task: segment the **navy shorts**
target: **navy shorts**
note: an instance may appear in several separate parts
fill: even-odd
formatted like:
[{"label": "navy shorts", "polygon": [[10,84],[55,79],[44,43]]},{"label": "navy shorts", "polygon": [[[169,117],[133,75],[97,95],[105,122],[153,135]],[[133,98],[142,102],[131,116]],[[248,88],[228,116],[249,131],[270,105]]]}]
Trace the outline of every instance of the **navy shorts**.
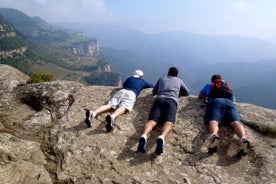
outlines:
[{"label": "navy shorts", "polygon": [[174,124],[175,123],[177,108],[177,104],[173,99],[167,98],[157,98],[154,102],[150,112],[148,120],[152,120],[156,122],[158,123],[156,124],[162,124],[167,121],[168,121]]},{"label": "navy shorts", "polygon": [[222,98],[216,98],[212,100],[207,104],[204,120],[205,125],[206,124],[210,124],[208,123],[213,120],[217,121],[220,125],[228,125],[232,122],[236,121],[240,121],[240,118],[237,110],[236,107],[230,99]]}]

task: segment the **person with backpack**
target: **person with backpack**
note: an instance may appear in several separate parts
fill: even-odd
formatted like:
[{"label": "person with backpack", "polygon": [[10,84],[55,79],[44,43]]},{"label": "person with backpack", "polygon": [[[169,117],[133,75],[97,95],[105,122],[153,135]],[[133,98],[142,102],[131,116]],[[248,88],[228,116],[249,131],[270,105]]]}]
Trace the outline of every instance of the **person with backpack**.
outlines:
[{"label": "person with backpack", "polygon": [[190,92],[189,90],[181,79],[177,77],[178,73],[178,69],[174,67],[171,67],[168,72],[167,76],[163,76],[158,80],[153,89],[152,94],[157,96],[153,104],[149,115],[148,120],[144,126],[143,133],[140,138],[137,150],[139,152],[145,153],[146,151],[147,137],[156,125],[162,125],[162,130],[161,134],[156,141],[156,145],[155,154],[158,155],[162,154],[166,136],[170,133],[173,128],[175,121],[177,109],[179,98],[179,96],[188,96]]},{"label": "person with backpack", "polygon": [[143,89],[148,88],[153,88],[154,86],[153,84],[146,82],[143,78],[143,71],[141,70],[136,70],[132,76],[126,79],[123,84],[123,88],[118,91],[108,102],[106,105],[103,105],[98,108],[94,111],[89,110],[86,110],[86,117],[85,122],[88,127],[91,127],[91,124],[94,118],[98,115],[105,112],[109,111],[112,109],[116,110],[111,115],[107,115],[106,118],[106,123],[107,121],[106,128],[107,132],[111,131],[116,118],[121,115],[128,111],[131,111],[135,103],[137,97]]},{"label": "person with backpack", "polygon": [[222,76],[220,74],[216,74],[211,77],[211,83],[206,84],[197,96],[201,100],[206,101],[207,104],[204,119],[204,123],[208,126],[208,130],[211,135],[210,136],[208,144],[208,152],[211,153],[217,152],[217,147],[219,139],[218,133],[219,131],[219,127],[223,125],[230,125],[233,129],[233,131],[237,134],[240,139],[237,151],[237,156],[245,156],[248,152],[248,148],[250,147],[250,143],[248,139],[245,135],[245,131],[243,125],[241,124],[239,115],[237,109],[235,105],[235,101],[236,101],[229,84],[227,81],[222,80]]}]

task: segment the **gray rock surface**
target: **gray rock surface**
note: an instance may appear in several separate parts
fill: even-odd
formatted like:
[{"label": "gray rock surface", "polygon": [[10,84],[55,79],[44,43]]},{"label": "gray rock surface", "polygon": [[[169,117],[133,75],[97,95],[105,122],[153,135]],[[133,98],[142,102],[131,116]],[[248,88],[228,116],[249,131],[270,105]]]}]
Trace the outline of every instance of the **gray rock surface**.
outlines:
[{"label": "gray rock surface", "polygon": [[[0,183],[7,184],[36,183],[40,184],[57,183],[172,183],[225,183],[234,184],[254,183],[271,184],[276,183],[275,149],[276,145],[275,137],[263,135],[250,127],[245,126],[247,135],[252,142],[252,146],[247,156],[240,159],[235,156],[238,140],[229,127],[222,127],[220,133],[221,138],[217,154],[209,155],[206,148],[207,131],[203,123],[204,109],[201,103],[195,96],[181,97],[177,117],[176,125],[166,141],[164,154],[156,158],[153,154],[156,139],[160,132],[160,127],[154,130],[148,139],[148,152],[144,154],[136,152],[138,141],[145,123],[152,103],[154,99],[150,89],[144,90],[137,99],[136,105],[132,111],[119,117],[116,121],[114,129],[111,133],[106,133],[105,126],[105,117],[108,113],[101,114],[94,120],[91,128],[87,128],[84,122],[85,118],[85,109],[94,109],[105,103],[119,88],[115,87],[95,86],[85,86],[79,82],[57,81],[35,84],[26,84],[28,77],[15,69],[5,65],[0,65],[0,175]],[[276,111],[248,104],[236,103],[243,122],[253,122],[267,126],[276,129]]]}]

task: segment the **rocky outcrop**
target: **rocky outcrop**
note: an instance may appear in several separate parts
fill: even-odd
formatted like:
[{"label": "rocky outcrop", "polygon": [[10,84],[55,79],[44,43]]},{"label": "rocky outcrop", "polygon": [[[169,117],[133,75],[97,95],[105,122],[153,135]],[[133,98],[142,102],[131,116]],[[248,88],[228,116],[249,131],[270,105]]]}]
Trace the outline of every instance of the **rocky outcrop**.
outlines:
[{"label": "rocky outcrop", "polygon": [[1,20],[1,16],[0,19],[0,38],[11,38],[16,37],[16,33],[11,25],[3,23]]},{"label": "rocky outcrop", "polygon": [[107,63],[103,65],[100,65],[96,70],[96,72],[105,73],[109,73],[113,70],[111,70],[111,65]]},{"label": "rocky outcrop", "polygon": [[20,56],[23,56],[26,51],[27,51],[28,47],[26,46],[27,47],[22,47],[14,49],[2,51],[0,51],[0,58],[12,58]]},{"label": "rocky outcrop", "polygon": [[[0,59],[3,58],[3,59],[8,58],[12,58],[20,56],[23,56],[26,51],[27,51],[28,48],[25,44],[24,46],[21,44],[17,42],[21,42],[17,40],[17,35],[14,29],[10,24],[6,23],[0,14]],[[9,41],[6,40],[10,39],[9,40]]]},{"label": "rocky outcrop", "polygon": [[89,41],[79,42],[70,44],[67,48],[68,51],[71,52],[76,55],[81,56],[90,56],[95,57],[99,56],[99,44],[97,40],[91,40]]},{"label": "rocky outcrop", "polygon": [[[205,141],[207,137],[207,132],[203,122],[204,109],[200,101],[194,96],[181,98],[177,116],[176,125],[166,141],[164,154],[156,158],[152,156],[155,146],[155,141],[160,131],[160,127],[154,130],[148,141],[148,152],[144,154],[136,152],[137,144],[154,98],[150,89],[144,90],[137,99],[136,105],[132,111],[119,117],[116,121],[114,129],[110,134],[105,132],[105,117],[107,113],[100,115],[94,120],[91,128],[87,128],[84,122],[85,116],[84,108],[94,109],[106,102],[119,88],[115,87],[93,86],[85,86],[77,82],[57,81],[35,84],[25,84],[28,77],[16,70],[5,65],[0,65],[0,97],[1,101],[0,112],[0,182],[5,183],[79,183],[169,183],[235,183],[239,184],[250,183],[256,183],[271,184],[276,182],[275,150],[276,142],[274,137],[264,135],[245,125],[247,135],[253,144],[247,156],[240,159],[235,156],[238,139],[228,127],[222,127],[220,133],[221,139],[219,145],[218,153],[211,155],[207,153]],[[271,129],[276,129],[276,111],[255,106],[249,104],[237,103],[242,120],[268,125]]]}]

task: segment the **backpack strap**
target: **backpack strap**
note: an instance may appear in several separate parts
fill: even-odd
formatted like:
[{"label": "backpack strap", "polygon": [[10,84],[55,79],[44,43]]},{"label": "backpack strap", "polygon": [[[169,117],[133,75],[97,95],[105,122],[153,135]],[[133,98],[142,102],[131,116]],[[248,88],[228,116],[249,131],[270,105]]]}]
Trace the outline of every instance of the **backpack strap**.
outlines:
[{"label": "backpack strap", "polygon": [[226,81],[225,80],[225,84],[229,91],[232,92],[232,90],[229,83]]}]

